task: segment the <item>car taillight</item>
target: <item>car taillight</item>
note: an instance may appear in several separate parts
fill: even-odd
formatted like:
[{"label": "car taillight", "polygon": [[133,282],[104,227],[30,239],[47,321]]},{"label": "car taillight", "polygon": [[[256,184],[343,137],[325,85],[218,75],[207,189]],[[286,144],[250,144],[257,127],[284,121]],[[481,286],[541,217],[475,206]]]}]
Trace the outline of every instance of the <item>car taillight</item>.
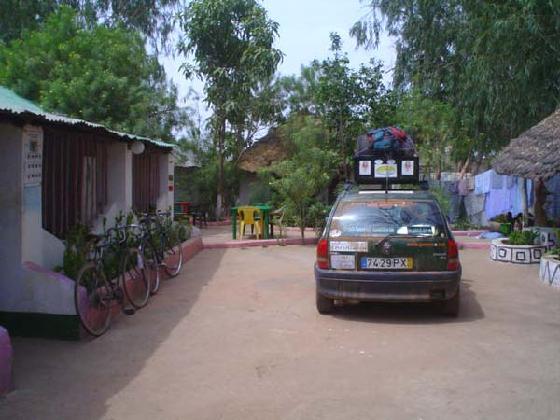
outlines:
[{"label": "car taillight", "polygon": [[323,269],[329,269],[328,248],[328,240],[324,239],[320,239],[317,245],[316,254],[316,260],[318,268]]},{"label": "car taillight", "polygon": [[458,248],[456,243],[454,239],[449,239],[447,246],[447,271],[454,271],[458,270],[459,266],[459,261]]}]

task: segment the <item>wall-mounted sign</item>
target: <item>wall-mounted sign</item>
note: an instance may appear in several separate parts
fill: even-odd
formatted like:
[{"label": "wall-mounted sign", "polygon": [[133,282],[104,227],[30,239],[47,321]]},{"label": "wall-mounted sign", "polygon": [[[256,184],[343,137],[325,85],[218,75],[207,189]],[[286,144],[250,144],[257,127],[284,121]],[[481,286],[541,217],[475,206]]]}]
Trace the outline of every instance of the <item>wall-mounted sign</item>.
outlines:
[{"label": "wall-mounted sign", "polygon": [[23,182],[24,186],[40,185],[42,178],[42,164],[43,142],[43,133],[41,127],[25,126],[23,130]]},{"label": "wall-mounted sign", "polygon": [[395,178],[398,176],[397,167],[397,163],[385,163],[376,161],[374,165],[374,178]]}]

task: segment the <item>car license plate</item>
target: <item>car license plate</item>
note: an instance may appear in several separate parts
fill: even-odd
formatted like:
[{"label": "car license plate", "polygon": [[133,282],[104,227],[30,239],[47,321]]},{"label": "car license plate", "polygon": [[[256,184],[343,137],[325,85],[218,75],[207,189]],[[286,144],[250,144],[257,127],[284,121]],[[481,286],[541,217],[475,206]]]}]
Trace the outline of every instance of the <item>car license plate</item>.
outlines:
[{"label": "car license plate", "polygon": [[380,258],[379,258],[362,257],[360,261],[360,265],[361,269],[376,270],[390,270],[409,269],[413,269],[413,258],[407,257]]}]

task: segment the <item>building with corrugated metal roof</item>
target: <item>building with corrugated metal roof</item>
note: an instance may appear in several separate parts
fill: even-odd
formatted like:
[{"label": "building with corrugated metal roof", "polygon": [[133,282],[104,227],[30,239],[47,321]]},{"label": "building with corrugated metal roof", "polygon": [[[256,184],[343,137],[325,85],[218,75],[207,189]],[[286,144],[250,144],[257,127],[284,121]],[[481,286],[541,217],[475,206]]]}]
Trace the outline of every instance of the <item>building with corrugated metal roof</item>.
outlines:
[{"label": "building with corrugated metal roof", "polygon": [[76,337],[79,325],[73,298],[74,281],[52,270],[63,263],[64,239],[70,228],[78,224],[90,226],[94,232],[102,231],[104,219],[109,227],[117,214],[131,210],[172,209],[174,201],[174,169],[173,146],[167,143],[131,134],[114,131],[95,123],[46,112],[35,104],[0,85],[0,324],[6,326],[12,335]]}]

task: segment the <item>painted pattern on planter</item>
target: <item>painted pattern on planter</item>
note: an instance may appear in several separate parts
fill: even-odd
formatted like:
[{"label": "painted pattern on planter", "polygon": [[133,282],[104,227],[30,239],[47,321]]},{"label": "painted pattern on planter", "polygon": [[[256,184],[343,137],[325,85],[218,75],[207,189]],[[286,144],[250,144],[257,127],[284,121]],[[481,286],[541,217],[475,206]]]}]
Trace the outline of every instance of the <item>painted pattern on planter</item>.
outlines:
[{"label": "painted pattern on planter", "polygon": [[539,274],[539,278],[545,283],[556,288],[560,288],[560,260],[553,258],[549,256],[544,256],[540,261]]},{"label": "painted pattern on planter", "polygon": [[520,264],[527,264],[538,263],[546,250],[546,246],[542,245],[510,245],[502,243],[508,238],[500,238],[492,241],[490,248],[490,258],[495,261],[508,262]]}]

